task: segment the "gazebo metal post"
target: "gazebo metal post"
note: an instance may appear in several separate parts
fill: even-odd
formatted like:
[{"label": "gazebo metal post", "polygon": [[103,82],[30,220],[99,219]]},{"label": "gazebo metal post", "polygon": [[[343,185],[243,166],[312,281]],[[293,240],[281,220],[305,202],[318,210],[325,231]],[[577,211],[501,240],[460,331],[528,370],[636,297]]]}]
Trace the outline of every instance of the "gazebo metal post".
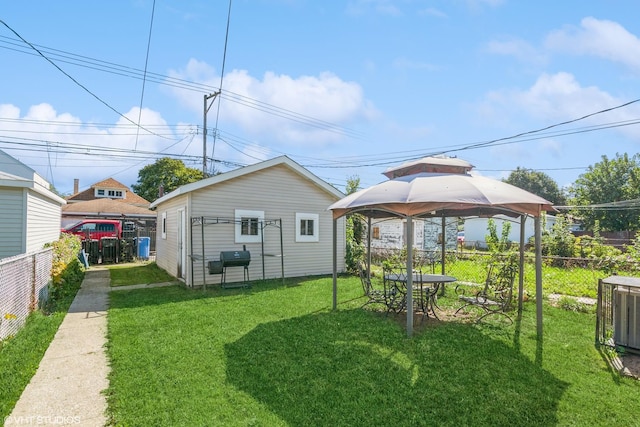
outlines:
[{"label": "gazebo metal post", "polygon": [[407,321],[407,336],[411,339],[413,331],[413,226],[412,217],[410,214],[407,218],[407,249],[406,272],[406,299]]},{"label": "gazebo metal post", "polygon": [[202,257],[202,266],[203,286],[203,290],[206,290],[206,274],[205,267],[206,263],[205,254],[205,243],[204,230],[205,224],[204,217],[201,217],[200,222],[201,220],[201,235]]},{"label": "gazebo metal post", "polygon": [[[444,275],[445,273],[445,269],[446,247],[446,217],[443,211],[441,221],[441,237],[442,235],[441,242],[441,274]],[[440,295],[443,296],[445,295],[445,285],[443,282],[441,285]]]},{"label": "gazebo metal post", "polygon": [[372,258],[371,251],[372,229],[372,220],[370,216],[368,216],[367,229],[367,263],[366,261],[367,267],[367,279],[369,279],[370,281],[371,275],[371,256]]},{"label": "gazebo metal post", "polygon": [[523,307],[524,283],[524,279],[525,247],[525,229],[526,215],[520,215],[520,237],[519,260],[519,275],[518,298],[518,315],[521,316]]},{"label": "gazebo metal post", "polygon": [[333,228],[332,232],[333,236],[333,293],[333,299],[332,306],[333,310],[337,310],[337,220],[334,216],[333,221]]},{"label": "gazebo metal post", "polygon": [[[281,266],[282,284],[284,285],[285,281],[284,266],[284,251],[283,236],[283,232],[282,219],[281,218],[277,221],[279,221],[280,233],[280,254]],[[263,261],[263,266],[264,264],[264,259]]]},{"label": "gazebo metal post", "polygon": [[535,234],[535,259],[536,281],[536,310],[537,314],[536,318],[537,322],[537,336],[539,341],[541,342],[543,335],[543,315],[542,311],[543,307],[542,300],[542,262],[541,239],[541,223],[540,214],[534,218]]}]

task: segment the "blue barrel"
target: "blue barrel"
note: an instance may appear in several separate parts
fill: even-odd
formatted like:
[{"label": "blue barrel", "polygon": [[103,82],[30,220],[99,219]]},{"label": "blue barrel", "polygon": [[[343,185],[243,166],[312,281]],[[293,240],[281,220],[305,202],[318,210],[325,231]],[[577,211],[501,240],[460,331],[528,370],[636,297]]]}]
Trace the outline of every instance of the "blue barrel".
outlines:
[{"label": "blue barrel", "polygon": [[150,237],[139,237],[138,240],[138,258],[146,260],[148,260],[150,255]]}]

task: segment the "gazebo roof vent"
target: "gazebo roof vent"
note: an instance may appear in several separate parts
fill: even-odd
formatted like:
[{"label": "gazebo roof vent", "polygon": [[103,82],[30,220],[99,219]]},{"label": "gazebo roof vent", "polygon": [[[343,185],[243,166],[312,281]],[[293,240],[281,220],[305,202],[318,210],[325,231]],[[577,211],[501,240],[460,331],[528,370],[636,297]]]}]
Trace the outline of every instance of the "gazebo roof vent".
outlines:
[{"label": "gazebo roof vent", "polygon": [[431,156],[416,160],[406,162],[398,166],[389,168],[382,173],[390,179],[424,172],[433,173],[467,174],[474,166],[468,162],[454,157],[440,156]]}]

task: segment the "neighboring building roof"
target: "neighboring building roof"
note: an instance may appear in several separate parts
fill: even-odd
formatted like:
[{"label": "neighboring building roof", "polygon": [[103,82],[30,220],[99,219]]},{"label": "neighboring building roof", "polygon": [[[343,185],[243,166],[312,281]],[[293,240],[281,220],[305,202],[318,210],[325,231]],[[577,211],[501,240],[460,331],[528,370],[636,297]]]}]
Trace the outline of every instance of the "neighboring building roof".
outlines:
[{"label": "neighboring building roof", "polygon": [[61,205],[67,204],[65,200],[54,193],[51,189],[50,183],[43,178],[32,169],[13,157],[1,150],[0,151],[0,187],[28,188]]},{"label": "neighboring building roof", "polygon": [[146,216],[155,218],[157,214],[149,209],[133,205],[124,200],[102,198],[86,201],[82,201],[68,204],[62,208],[63,215],[103,216],[109,214],[116,214],[126,216],[138,216],[136,217]]},{"label": "neighboring building roof", "polygon": [[150,204],[150,208],[153,209],[162,203],[181,195],[210,186],[214,185],[279,165],[284,165],[311,182],[324,191],[338,198],[344,197],[343,193],[316,176],[305,168],[286,156],[281,156],[272,159],[237,169],[221,174],[192,183],[184,185],[158,199]]},{"label": "neighboring building roof", "polygon": [[125,190],[125,199],[120,199],[126,203],[142,207],[148,207],[149,203],[147,200],[132,192],[127,186],[112,178],[109,178],[93,184],[87,189],[67,197],[67,202],[73,203],[98,199],[103,199],[101,198],[96,198],[95,193],[96,188],[104,189]]}]

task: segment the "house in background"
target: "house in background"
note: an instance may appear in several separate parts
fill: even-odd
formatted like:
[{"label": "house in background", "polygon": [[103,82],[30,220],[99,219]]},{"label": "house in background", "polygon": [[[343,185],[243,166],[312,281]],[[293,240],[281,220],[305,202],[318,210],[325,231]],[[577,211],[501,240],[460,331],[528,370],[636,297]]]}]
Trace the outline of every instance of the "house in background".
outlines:
[{"label": "house in background", "polygon": [[[374,219],[372,223],[372,237],[371,244],[372,248],[381,249],[396,249],[400,250],[406,247],[406,220],[397,218],[388,218],[384,219]],[[441,250],[442,236],[442,218],[429,218],[427,219],[415,219],[413,227],[414,231],[413,241],[415,249],[430,252],[436,252]],[[445,242],[447,250],[455,250],[458,218],[445,218]]]},{"label": "house in background", "polygon": [[67,228],[85,219],[105,219],[121,221],[126,239],[132,239],[140,237],[150,237],[149,248],[150,252],[154,252],[157,220],[155,212],[149,209],[150,203],[140,196],[134,193],[125,185],[112,178],[91,185],[87,190],[79,191],[79,179],[74,179],[74,194],[66,198],[67,205],[62,208],[61,228]]},{"label": "house in background", "polygon": [[85,219],[107,219],[155,221],[156,217],[155,212],[149,209],[150,202],[131,191],[128,187],[113,178],[109,178],[91,185],[87,190],[79,191],[79,179],[74,179],[74,194],[66,198],[67,204],[63,209],[61,227],[66,227]]},{"label": "house in background", "polygon": [[0,211],[0,259],[16,255],[33,252],[42,249],[45,244],[51,243],[59,239],[60,235],[61,208],[65,205],[66,201],[53,192],[49,183],[32,169],[6,153],[0,150],[0,203],[2,207]]},{"label": "house in background", "polygon": [[[328,274],[333,272],[333,224],[332,213],[326,208],[345,195],[286,156],[276,158],[208,178],[179,188],[153,202],[150,207],[157,211],[158,223],[156,250],[156,264],[171,274],[183,280],[191,287],[220,283],[220,276],[209,274],[207,266],[210,261],[220,261],[220,252],[241,251],[250,253],[250,262],[247,267],[250,279],[273,278]],[[338,271],[345,271],[345,221],[341,219],[337,226]],[[224,282],[239,282],[244,280],[244,268],[228,268]]]},{"label": "house in background", "polygon": [[[484,218],[475,217],[471,218],[466,218],[464,222],[464,243],[465,247],[471,247],[487,249],[486,237],[489,233],[488,228],[488,224],[489,218]],[[520,218],[511,218],[504,215],[497,215],[492,218],[496,226],[496,231],[499,238],[502,232],[503,226],[508,221],[511,225],[509,235],[509,240],[513,242],[520,242]],[[525,237],[525,243],[534,236],[535,231],[533,218],[527,218],[524,225]],[[543,230],[551,230],[555,222],[555,216],[547,214],[543,216]]]}]

